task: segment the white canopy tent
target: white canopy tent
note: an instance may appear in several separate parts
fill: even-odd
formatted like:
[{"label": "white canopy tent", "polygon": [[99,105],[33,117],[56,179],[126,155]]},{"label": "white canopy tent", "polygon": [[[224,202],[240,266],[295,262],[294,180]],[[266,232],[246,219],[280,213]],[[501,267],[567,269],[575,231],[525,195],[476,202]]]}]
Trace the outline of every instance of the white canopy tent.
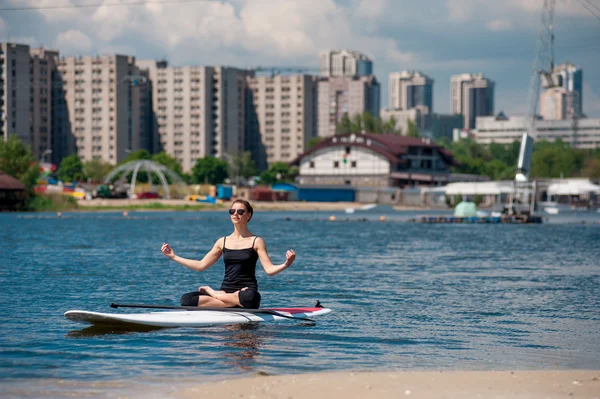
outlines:
[{"label": "white canopy tent", "polygon": [[554,196],[559,195],[583,195],[591,193],[600,193],[600,185],[593,184],[590,180],[586,179],[565,179],[565,180],[554,183],[549,186],[547,191],[548,195]]},{"label": "white canopy tent", "polygon": [[493,195],[508,194],[514,192],[514,187],[513,182],[507,181],[499,181],[495,182],[463,182],[449,183],[448,185],[444,186],[428,188],[426,192],[439,193],[444,193],[447,195]]}]

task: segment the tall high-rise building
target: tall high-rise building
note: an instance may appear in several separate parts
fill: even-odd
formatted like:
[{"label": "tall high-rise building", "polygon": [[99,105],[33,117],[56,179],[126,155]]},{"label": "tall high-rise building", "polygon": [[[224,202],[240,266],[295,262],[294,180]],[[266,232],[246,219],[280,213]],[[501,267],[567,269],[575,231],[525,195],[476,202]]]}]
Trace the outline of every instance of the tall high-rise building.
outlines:
[{"label": "tall high-rise building", "polygon": [[247,148],[252,154],[257,166],[262,171],[274,162],[289,162],[307,149],[308,140],[317,135],[316,121],[317,85],[315,77],[308,75],[277,75],[272,77],[262,76],[248,77],[249,91],[249,111],[247,117]]},{"label": "tall high-rise building", "polygon": [[357,114],[368,112],[377,117],[379,116],[380,102],[380,85],[374,75],[369,76],[353,77],[339,77],[321,78],[318,83],[318,135],[322,137],[333,136],[336,132],[336,128],[342,117],[346,115],[351,118]]},{"label": "tall high-rise building", "polygon": [[548,120],[561,120],[573,118],[574,114],[578,116],[580,115],[579,106],[579,93],[576,91],[570,91],[563,87],[553,87],[542,92],[540,96],[540,113],[543,119]]},{"label": "tall high-rise building", "polygon": [[477,116],[489,116],[494,114],[494,93],[495,83],[481,74],[466,74],[454,75],[451,78],[451,113],[455,115],[463,115],[465,128],[470,129],[475,128],[476,120]]},{"label": "tall high-rise building", "polygon": [[389,74],[389,105],[390,109],[403,110],[408,110],[420,106],[426,106],[432,114],[433,110],[433,80],[419,71],[402,71],[400,72],[394,72]]},{"label": "tall high-rise building", "polygon": [[245,142],[246,84],[247,71],[234,68],[201,66],[185,67],[170,67],[166,62],[146,61],[138,61],[137,65],[147,73],[152,84],[152,105],[155,122],[153,129],[154,143],[153,152],[164,151],[176,158],[182,165],[183,170],[189,171],[199,158],[208,156],[225,157],[224,154],[235,155],[243,151]]},{"label": "tall high-rise building", "polygon": [[366,55],[356,51],[342,50],[341,51],[334,50],[330,51],[324,51],[320,52],[320,75],[323,77],[346,77],[367,76],[373,74],[373,64],[371,59]]},{"label": "tall high-rise building", "polygon": [[1,128],[3,136],[6,139],[10,135],[15,134],[26,144],[30,146],[33,144],[30,107],[31,103],[30,49],[28,45],[9,43],[0,43],[0,64],[2,72],[0,75],[0,81],[2,89],[2,99],[0,104],[1,110]]},{"label": "tall high-rise building", "polygon": [[56,82],[57,65],[59,56],[59,52],[40,48],[40,49],[30,49],[31,79],[31,109],[32,149],[35,156],[45,161],[58,160],[54,153],[53,146],[54,139],[52,130],[53,110],[53,103],[52,98],[53,92],[53,88]]},{"label": "tall high-rise building", "polygon": [[46,156],[52,149],[52,104],[51,97],[53,82],[53,72],[55,68],[58,52],[44,49],[31,49],[28,45],[9,43],[0,43],[0,130],[4,140],[10,135],[15,134],[27,145],[31,147],[33,155],[38,159],[42,156],[47,160]]},{"label": "tall high-rise building", "polygon": [[[62,157],[76,152],[83,161],[98,159],[114,164],[127,157],[128,152],[142,149],[141,143],[149,141],[142,137],[152,132],[146,122],[148,118],[144,113],[148,99],[147,89],[144,82],[137,80],[140,75],[134,57],[122,55],[107,55],[103,56],[69,57],[60,59],[58,65],[59,77],[61,81],[63,98],[53,97],[57,108],[54,114],[58,121],[54,124],[61,136],[61,142],[57,149]],[[59,95],[57,90],[54,95]]]},{"label": "tall high-rise building", "polygon": [[555,86],[544,91],[540,95],[540,113],[543,118],[549,120],[556,119],[556,120],[572,118],[575,115],[579,117],[583,114],[582,89],[583,85],[582,80],[582,70],[572,64],[566,63],[554,67],[552,74],[552,79]]}]

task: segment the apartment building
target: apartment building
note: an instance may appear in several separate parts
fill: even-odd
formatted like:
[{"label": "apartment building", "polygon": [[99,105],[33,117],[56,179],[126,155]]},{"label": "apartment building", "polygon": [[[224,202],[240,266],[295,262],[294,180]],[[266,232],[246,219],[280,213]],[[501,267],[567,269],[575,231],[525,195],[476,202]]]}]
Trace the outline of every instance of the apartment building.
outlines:
[{"label": "apartment building", "polygon": [[183,67],[170,67],[166,61],[143,60],[137,62],[138,67],[148,76],[152,86],[153,132],[153,152],[165,151],[179,161],[185,171],[191,170],[198,159],[208,156],[226,158],[228,154],[232,156],[244,151],[245,135],[245,117],[246,77],[249,71],[226,67],[195,66]]},{"label": "apartment building", "polygon": [[57,89],[54,93],[60,97],[54,99],[57,108],[54,114],[57,119],[55,126],[61,139],[56,148],[62,157],[76,152],[83,161],[97,159],[115,164],[127,157],[128,152],[142,149],[141,143],[148,140],[141,138],[151,132],[146,122],[149,97],[145,80],[141,78],[134,57],[122,55],[106,55],[104,56],[70,57],[60,59],[58,65],[59,78],[62,86],[62,99]]},{"label": "apartment building", "polygon": [[289,162],[305,151],[309,140],[317,135],[316,117],[317,87],[316,77],[308,75],[278,75],[274,76],[253,76],[248,78],[249,93],[246,148],[251,152],[259,170],[267,169],[270,164],[281,161]]},{"label": "apartment building", "polygon": [[374,117],[379,117],[380,101],[380,85],[374,75],[369,76],[351,77],[332,77],[319,79],[318,86],[318,135],[322,137],[327,137],[335,134],[337,125],[341,119],[346,113],[349,117],[366,112],[370,112]]},{"label": "apartment building", "polygon": [[51,153],[52,147],[52,103],[51,99],[54,73],[59,52],[42,49],[32,49],[26,44],[0,43],[0,134],[5,140],[10,135],[15,134],[27,145],[31,147],[33,155],[37,159],[43,156],[45,160],[51,160],[46,156]]},{"label": "apartment building", "polygon": [[494,93],[495,83],[481,74],[474,74],[464,73],[466,74],[454,75],[451,78],[451,113],[455,115],[463,115],[465,128],[472,129],[476,127],[476,119],[480,116],[489,116],[494,114]]},{"label": "apartment building", "polygon": [[426,107],[431,114],[433,111],[433,79],[419,71],[410,71],[406,70],[399,72],[394,72],[389,74],[389,108],[395,110],[408,110],[417,107]]},{"label": "apartment building", "polygon": [[320,75],[323,77],[346,77],[367,76],[373,74],[373,64],[371,59],[366,55],[356,51],[344,50],[333,50],[329,51],[323,51],[319,53],[320,67]]}]

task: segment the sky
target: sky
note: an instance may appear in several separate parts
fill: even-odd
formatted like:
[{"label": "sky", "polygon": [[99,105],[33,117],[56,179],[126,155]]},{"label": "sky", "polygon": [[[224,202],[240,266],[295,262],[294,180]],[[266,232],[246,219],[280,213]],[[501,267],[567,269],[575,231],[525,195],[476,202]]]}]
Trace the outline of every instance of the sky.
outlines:
[{"label": "sky", "polygon": [[[450,113],[450,76],[459,73],[480,73],[496,82],[495,113],[503,111],[508,115],[526,115],[528,89],[539,31],[543,0],[228,0],[0,0],[0,40],[58,49],[62,55],[127,54],[142,59],[167,59],[171,65],[221,65],[249,68],[259,66],[278,66],[318,68],[319,50],[346,49],[359,51],[373,58],[374,72],[382,87],[382,107],[388,106],[388,74],[403,70],[419,70],[434,79],[434,112]],[[556,0],[554,23],[555,41],[555,63],[570,62],[583,69],[583,112],[590,117],[600,117],[600,0]],[[73,6],[77,7],[10,11],[6,8]],[[137,5],[113,5],[133,2]]]}]

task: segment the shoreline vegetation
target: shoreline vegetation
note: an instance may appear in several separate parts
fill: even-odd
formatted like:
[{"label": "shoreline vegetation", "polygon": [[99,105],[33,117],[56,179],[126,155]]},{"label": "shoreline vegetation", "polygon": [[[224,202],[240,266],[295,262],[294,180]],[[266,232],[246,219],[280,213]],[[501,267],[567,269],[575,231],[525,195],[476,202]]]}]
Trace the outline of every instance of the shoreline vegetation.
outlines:
[{"label": "shoreline vegetation", "polygon": [[[108,199],[76,200],[75,198],[61,195],[38,195],[31,205],[31,211],[36,212],[67,211],[80,212],[103,211],[212,211],[226,209],[232,201],[225,201],[220,204],[199,203],[185,200],[149,199]],[[256,211],[279,211],[283,210],[306,211],[343,211],[348,208],[357,208],[365,204],[354,202],[312,202],[290,201],[273,202],[269,201],[251,201]],[[392,206],[397,210],[425,210],[428,208],[397,206]]]}]

